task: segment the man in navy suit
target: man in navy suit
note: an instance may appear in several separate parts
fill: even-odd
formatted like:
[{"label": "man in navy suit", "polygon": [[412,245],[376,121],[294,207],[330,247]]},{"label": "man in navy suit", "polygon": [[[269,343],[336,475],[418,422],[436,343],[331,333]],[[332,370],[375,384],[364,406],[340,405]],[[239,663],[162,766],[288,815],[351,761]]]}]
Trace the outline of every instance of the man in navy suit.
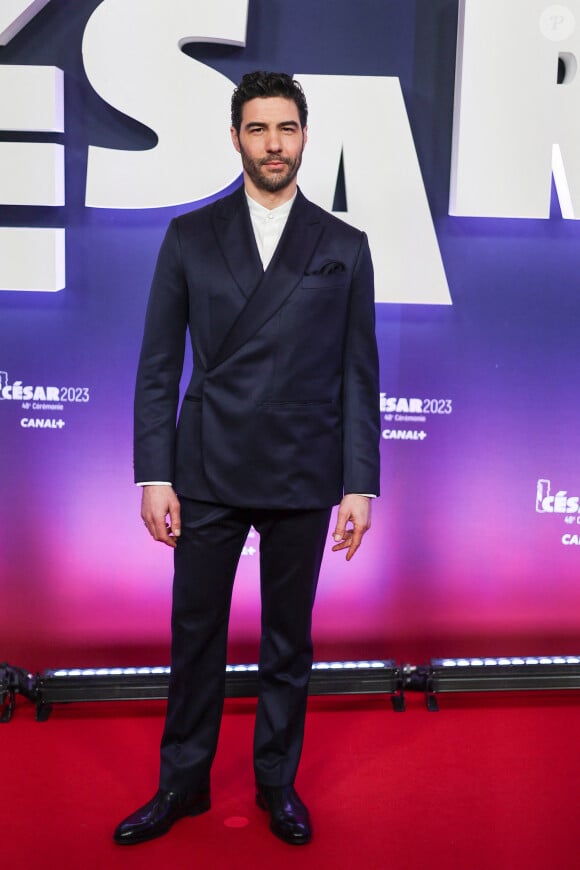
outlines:
[{"label": "man in navy suit", "polygon": [[[251,525],[260,533],[262,620],[254,757],[258,805],[268,812],[272,832],[290,844],[307,843],[311,837],[309,814],[293,787],[302,746],[308,682],[312,663],[311,615],[332,505],[340,503],[333,548],[351,559],[370,525],[371,499],[379,493],[378,359],[374,331],[374,295],[372,265],[366,236],[306,200],[297,187],[297,174],[307,136],[307,105],[301,86],[286,74],[256,72],[246,75],[232,97],[232,141],[242,160],[244,185],[233,194],[171,222],[160,252],[148,306],[135,399],[135,476],[142,488],[142,517],[153,538],[175,548],[172,626],[171,672],[158,793],[115,829],[116,843],[138,843],[166,833],[177,819],[209,810],[209,780],[223,705],[229,609],[235,570]],[[190,334],[194,365],[176,425],[186,331]]]}]

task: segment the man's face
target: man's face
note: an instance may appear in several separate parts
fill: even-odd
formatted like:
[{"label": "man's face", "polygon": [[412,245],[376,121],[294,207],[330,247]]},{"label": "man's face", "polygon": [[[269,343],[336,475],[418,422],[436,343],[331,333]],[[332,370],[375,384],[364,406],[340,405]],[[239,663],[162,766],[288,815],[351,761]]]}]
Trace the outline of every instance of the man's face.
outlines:
[{"label": "man's face", "polygon": [[302,153],[307,138],[306,129],[301,128],[297,106],[293,100],[280,97],[269,97],[250,100],[243,105],[240,134],[232,127],[231,133],[234,146],[241,155],[244,171],[257,189],[273,193],[284,189],[294,182],[301,163]]}]

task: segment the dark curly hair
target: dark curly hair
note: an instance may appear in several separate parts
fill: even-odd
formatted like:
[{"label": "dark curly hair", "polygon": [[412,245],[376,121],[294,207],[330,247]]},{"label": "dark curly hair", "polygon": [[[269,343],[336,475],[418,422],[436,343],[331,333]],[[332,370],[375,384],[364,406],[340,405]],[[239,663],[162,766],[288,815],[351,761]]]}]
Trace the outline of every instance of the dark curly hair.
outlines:
[{"label": "dark curly hair", "polygon": [[241,126],[242,112],[244,103],[259,97],[281,97],[293,100],[297,107],[301,125],[304,129],[307,123],[308,109],[305,95],[300,84],[288,74],[263,71],[255,71],[244,75],[239,85],[233,92],[231,103],[231,124],[239,134]]}]

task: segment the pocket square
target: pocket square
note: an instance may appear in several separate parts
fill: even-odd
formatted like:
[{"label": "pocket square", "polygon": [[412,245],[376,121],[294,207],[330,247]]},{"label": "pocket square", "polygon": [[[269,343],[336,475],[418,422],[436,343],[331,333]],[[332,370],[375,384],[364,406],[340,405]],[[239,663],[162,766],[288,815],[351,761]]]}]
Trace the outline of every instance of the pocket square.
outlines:
[{"label": "pocket square", "polygon": [[340,273],[345,271],[345,264],[339,261],[330,261],[323,264],[320,269],[304,273],[309,276],[326,276]]}]

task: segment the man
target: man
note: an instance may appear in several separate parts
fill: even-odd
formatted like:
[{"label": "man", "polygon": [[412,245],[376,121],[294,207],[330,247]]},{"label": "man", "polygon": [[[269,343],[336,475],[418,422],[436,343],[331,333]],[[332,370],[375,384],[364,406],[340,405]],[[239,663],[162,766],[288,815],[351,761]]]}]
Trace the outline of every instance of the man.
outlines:
[{"label": "man", "polygon": [[[271,830],[286,843],[303,844],[311,839],[310,815],[293,787],[302,745],[308,681],[312,662],[311,614],[332,504],[340,503],[333,551],[346,549],[350,561],[370,524],[370,499],[378,493],[378,386],[372,267],[366,236],[308,202],[297,188],[297,174],[307,136],[307,104],[300,85],[285,74],[256,72],[246,75],[232,97],[232,142],[242,159],[244,186],[231,195],[172,221],[161,249],[151,291],[137,381],[135,409],[135,475],[142,488],[142,517],[153,538],[175,548],[172,624],[171,674],[166,721],[162,740],[159,792],[115,830],[116,843],[138,843],[166,833],[177,819],[209,810],[209,780],[223,705],[229,608],[237,563],[251,524],[259,531],[262,609],[259,686],[254,745],[257,804],[268,812]],[[186,330],[190,331],[194,366],[175,428]]]}]

